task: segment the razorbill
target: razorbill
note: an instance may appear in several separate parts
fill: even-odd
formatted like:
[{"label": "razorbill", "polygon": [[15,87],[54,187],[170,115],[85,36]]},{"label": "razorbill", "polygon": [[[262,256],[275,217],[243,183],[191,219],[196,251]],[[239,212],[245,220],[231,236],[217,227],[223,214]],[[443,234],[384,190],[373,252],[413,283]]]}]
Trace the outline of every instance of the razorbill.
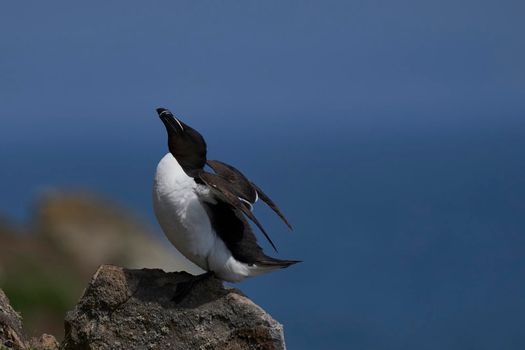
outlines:
[{"label": "razorbill", "polygon": [[[231,282],[238,282],[246,278],[284,268],[299,262],[295,260],[280,260],[264,254],[255,237],[246,218],[255,223],[276,251],[275,245],[252,212],[253,205],[259,198],[269,206],[291,230],[290,224],[277,206],[260,188],[250,181],[238,170],[232,166],[220,161],[206,159],[207,151],[205,140],[197,131],[173,116],[171,112],[164,108],[158,108],[157,112],[167,131],[169,152],[162,158],[157,166],[153,189],[153,200],[154,212],[161,227],[169,240],[184,256],[204,270],[220,279]],[[214,172],[203,170],[206,165]]]}]

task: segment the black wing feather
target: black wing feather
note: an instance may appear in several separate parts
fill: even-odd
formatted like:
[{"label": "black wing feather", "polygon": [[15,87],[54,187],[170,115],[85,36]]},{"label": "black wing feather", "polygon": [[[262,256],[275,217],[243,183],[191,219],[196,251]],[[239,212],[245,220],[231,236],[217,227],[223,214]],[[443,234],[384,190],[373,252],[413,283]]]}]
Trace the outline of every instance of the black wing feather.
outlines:
[{"label": "black wing feather", "polygon": [[250,265],[256,264],[265,266],[285,268],[299,262],[298,260],[283,260],[270,257],[264,254],[261,248],[257,243],[257,240],[241,210],[236,209],[229,204],[223,201],[218,201],[215,203],[203,202],[211,221],[213,228],[237,260]]},{"label": "black wing feather", "polygon": [[248,179],[238,170],[232,166],[220,161],[214,160],[207,160],[207,165],[214,170],[214,172],[222,177],[226,180],[231,184],[231,188],[234,194],[243,199],[253,204],[256,200],[257,196],[256,190]]},{"label": "black wing feather", "polygon": [[258,194],[262,201],[266,203],[281,219],[288,226],[290,230],[294,230],[293,229],[291,225],[275,203],[255,184],[252,181],[252,185],[256,190]]},{"label": "black wing feather", "polygon": [[232,189],[237,196],[246,200],[253,204],[258,196],[276,213],[291,230],[293,230],[291,225],[278,207],[262,190],[262,189],[252,182],[251,182],[236,168],[223,162],[216,160],[207,160],[207,164],[219,175],[232,184]]},{"label": "black wing feather", "polygon": [[256,238],[251,229],[241,210],[235,208],[228,203],[223,201],[218,201],[215,203],[203,202],[210,218],[210,220],[215,231],[236,259],[247,264],[254,264],[267,259],[261,248],[257,243]]},{"label": "black wing feather", "polygon": [[199,175],[200,179],[206,184],[215,190],[221,197],[224,201],[232,207],[241,211],[253,222],[254,222],[264,235],[275,251],[277,252],[277,248],[260,223],[251,211],[239,198],[234,192],[231,185],[229,181],[218,175],[202,171]]}]

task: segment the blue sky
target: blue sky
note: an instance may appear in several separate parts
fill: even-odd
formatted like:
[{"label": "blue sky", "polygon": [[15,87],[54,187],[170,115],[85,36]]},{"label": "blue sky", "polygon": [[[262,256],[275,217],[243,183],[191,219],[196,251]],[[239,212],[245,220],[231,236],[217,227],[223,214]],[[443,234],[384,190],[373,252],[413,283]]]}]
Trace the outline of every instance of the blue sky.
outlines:
[{"label": "blue sky", "polygon": [[306,260],[300,267],[245,282],[238,286],[285,325],[289,348],[434,349],[522,349],[525,344],[522,328],[525,312],[523,271],[525,168],[522,152],[525,146],[525,41],[524,2],[515,1],[324,1],[206,2],[174,1],[112,1],[84,3],[24,1],[0,5],[0,212],[23,221],[34,198],[47,189],[65,187],[88,188],[120,201],[156,228],[150,205],[150,185],[156,163],[165,151],[164,131],[153,110],[164,105],[206,137],[210,156],[235,164],[273,196],[297,228],[291,236],[266,209],[258,211],[280,249],[281,256]]}]

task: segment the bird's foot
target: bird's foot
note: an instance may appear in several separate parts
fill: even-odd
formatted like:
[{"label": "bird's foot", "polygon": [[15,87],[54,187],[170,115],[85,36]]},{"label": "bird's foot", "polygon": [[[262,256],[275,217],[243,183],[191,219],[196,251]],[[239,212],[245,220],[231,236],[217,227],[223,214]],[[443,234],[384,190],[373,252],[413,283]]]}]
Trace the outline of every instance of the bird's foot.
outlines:
[{"label": "bird's foot", "polygon": [[187,281],[178,283],[175,292],[174,296],[172,297],[172,301],[176,303],[180,303],[189,293],[193,288],[195,286],[202,281],[206,280],[209,278],[214,277],[214,272],[210,271],[199,275],[193,276]]}]

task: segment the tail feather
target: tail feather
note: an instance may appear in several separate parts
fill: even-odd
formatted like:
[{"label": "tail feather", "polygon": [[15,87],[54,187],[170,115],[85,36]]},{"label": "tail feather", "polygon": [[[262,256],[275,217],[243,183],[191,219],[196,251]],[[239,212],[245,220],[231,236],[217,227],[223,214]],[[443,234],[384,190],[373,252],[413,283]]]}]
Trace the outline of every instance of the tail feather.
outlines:
[{"label": "tail feather", "polygon": [[303,261],[297,260],[282,260],[266,256],[265,258],[257,262],[257,265],[262,267],[273,268],[286,268],[292,265],[302,262]]},{"label": "tail feather", "polygon": [[266,273],[274,271],[278,269],[286,268],[297,263],[302,262],[297,260],[281,260],[266,256],[257,261],[257,262],[249,267],[249,276],[255,276]]}]

